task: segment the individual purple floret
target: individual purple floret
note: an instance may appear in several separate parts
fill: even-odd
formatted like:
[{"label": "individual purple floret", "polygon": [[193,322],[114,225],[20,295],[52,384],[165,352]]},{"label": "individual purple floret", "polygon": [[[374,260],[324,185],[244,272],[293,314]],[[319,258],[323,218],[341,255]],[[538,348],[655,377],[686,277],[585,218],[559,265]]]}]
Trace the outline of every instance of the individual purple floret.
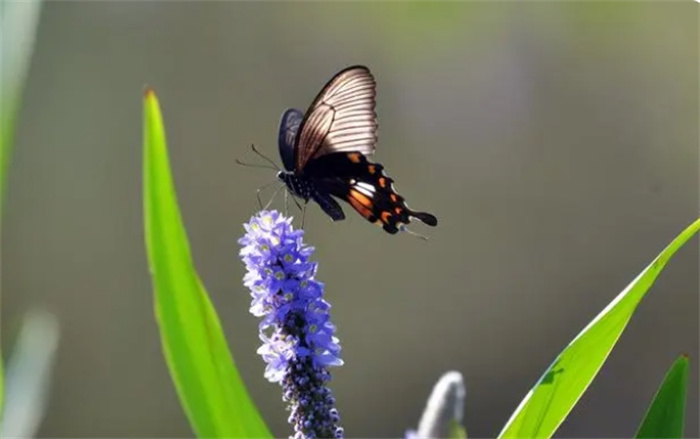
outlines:
[{"label": "individual purple floret", "polygon": [[240,254],[247,270],[243,283],[250,289],[252,298],[251,313],[262,318],[260,325],[260,337],[263,343],[258,352],[267,364],[265,376],[270,382],[279,382],[283,389],[283,398],[288,404],[290,412],[289,422],[294,426],[294,439],[333,438],[343,438],[343,430],[339,425],[339,415],[335,407],[335,401],[326,383],[332,378],[327,367],[341,365],[339,340],[334,336],[335,327],[330,321],[329,311],[330,306],[323,298],[323,284],[315,280],[317,264],[308,260],[314,249],[303,244],[303,230],[294,230],[291,224],[291,218],[286,218],[277,211],[260,211],[245,225],[246,234],[238,241],[242,246]]}]

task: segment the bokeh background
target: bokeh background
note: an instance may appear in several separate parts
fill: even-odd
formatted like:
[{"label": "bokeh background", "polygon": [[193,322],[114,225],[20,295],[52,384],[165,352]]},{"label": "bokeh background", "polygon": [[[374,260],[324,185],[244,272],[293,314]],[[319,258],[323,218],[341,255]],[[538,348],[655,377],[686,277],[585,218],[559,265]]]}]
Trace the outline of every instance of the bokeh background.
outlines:
[{"label": "bokeh background", "polygon": [[[37,306],[57,314],[62,331],[47,415],[40,437],[190,437],[191,433],[164,363],[155,322],[142,227],[141,188],[142,86],[155,87],[163,108],[175,181],[196,264],[218,310],[236,361],[253,397],[277,437],[289,434],[279,388],[263,379],[264,364],[256,354],[258,321],[248,313],[249,295],[240,282],[244,271],[237,255],[241,226],[257,209],[254,189],[274,179],[274,172],[236,166],[234,158],[256,160],[247,147],[253,142],[279,163],[276,141],[278,118],[286,107],[305,108],[335,71],[352,64],[368,64],[377,78],[380,131],[377,155],[413,208],[434,212],[441,222],[435,230],[415,225],[430,241],[386,234],[346,208],[347,221],[332,224],[315,205],[306,212],[307,238],[314,245],[347,365],[335,370],[333,387],[346,431],[352,437],[397,437],[416,425],[433,383],[446,370],[462,371],[467,385],[466,425],[471,437],[494,437],[551,360],[673,237],[698,216],[698,17],[696,4],[583,2],[479,3],[145,2],[48,2],[43,9],[20,117],[3,228],[2,338],[5,357],[22,313]],[[669,366],[681,352],[691,356],[686,435],[698,438],[698,238],[676,255],[642,304],[597,379],[557,433],[558,437],[631,437]]]}]

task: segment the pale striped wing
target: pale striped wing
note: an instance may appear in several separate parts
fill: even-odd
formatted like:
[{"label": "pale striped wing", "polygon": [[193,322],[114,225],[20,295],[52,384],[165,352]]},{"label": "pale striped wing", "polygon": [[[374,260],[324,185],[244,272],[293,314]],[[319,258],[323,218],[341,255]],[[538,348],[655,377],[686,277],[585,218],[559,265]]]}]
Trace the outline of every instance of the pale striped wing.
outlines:
[{"label": "pale striped wing", "polygon": [[306,117],[302,123],[298,135],[295,151],[295,165],[297,171],[301,171],[310,159],[336,152],[358,152],[366,155],[374,153],[377,140],[377,119],[375,111],[376,101],[376,82],[369,69],[363,66],[354,66],[345,69],[338,73],[327,83],[306,112]]}]

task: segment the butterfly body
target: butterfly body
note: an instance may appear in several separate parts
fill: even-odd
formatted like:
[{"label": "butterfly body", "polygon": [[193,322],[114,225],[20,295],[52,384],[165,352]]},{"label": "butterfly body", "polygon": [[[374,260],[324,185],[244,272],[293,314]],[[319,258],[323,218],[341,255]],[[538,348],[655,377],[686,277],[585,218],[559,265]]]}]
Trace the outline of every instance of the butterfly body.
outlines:
[{"label": "butterfly body", "polygon": [[301,198],[306,202],[310,199],[313,193],[315,193],[314,183],[302,175],[298,175],[293,172],[287,171],[278,171],[277,177],[280,181],[284,182],[290,192],[294,195]]},{"label": "butterfly body", "polygon": [[284,112],[280,122],[279,135],[279,150],[285,169],[277,174],[278,179],[284,182],[289,191],[306,202],[313,199],[334,222],[345,218],[343,210],[334,197],[345,201],[370,222],[380,225],[389,233],[397,233],[414,217],[431,226],[437,225],[437,219],[429,213],[413,211],[405,203],[403,197],[397,194],[393,186],[393,180],[385,173],[382,165],[368,160],[367,155],[371,155],[376,147],[378,127],[375,110],[376,83],[368,68],[354,65],[339,72],[325,85],[305,114],[296,109],[289,109]]},{"label": "butterfly body", "polygon": [[312,199],[323,209],[325,213],[329,215],[333,221],[343,220],[345,216],[342,209],[334,199],[328,194],[318,189],[316,183],[312,178],[308,178],[303,175],[298,175],[293,172],[287,171],[279,171],[277,177],[280,181],[284,182],[287,188],[293,195],[303,199],[306,203]]}]

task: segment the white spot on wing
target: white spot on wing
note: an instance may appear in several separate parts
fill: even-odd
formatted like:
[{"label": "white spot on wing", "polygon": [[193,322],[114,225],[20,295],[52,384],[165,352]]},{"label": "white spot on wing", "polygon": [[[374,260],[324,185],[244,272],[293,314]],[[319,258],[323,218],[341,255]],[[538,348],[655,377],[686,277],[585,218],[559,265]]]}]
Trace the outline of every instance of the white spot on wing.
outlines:
[{"label": "white spot on wing", "polygon": [[356,186],[361,187],[370,192],[373,193],[375,189],[373,186],[367,183],[363,182],[360,182],[356,184],[358,185]]},{"label": "white spot on wing", "polygon": [[357,191],[360,192],[369,197],[373,197],[374,190],[375,189],[365,183],[359,182],[361,183],[358,183],[354,186]]}]

